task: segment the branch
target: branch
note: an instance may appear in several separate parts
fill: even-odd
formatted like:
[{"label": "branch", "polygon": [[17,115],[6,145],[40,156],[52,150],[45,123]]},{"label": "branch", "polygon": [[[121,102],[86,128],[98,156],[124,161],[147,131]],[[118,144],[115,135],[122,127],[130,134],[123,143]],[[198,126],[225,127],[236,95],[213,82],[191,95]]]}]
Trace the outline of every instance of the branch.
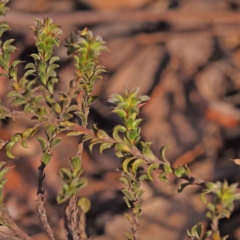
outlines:
[{"label": "branch", "polygon": [[22,239],[18,237],[13,235],[2,232],[0,232],[0,239],[3,240],[20,240]]},{"label": "branch", "polygon": [[[77,131],[85,135],[90,136],[90,137],[99,139],[101,141],[107,142],[112,144],[116,144],[117,143],[114,139],[109,136],[100,139],[94,132],[93,130],[87,128],[74,123],[72,123],[68,128],[69,131]],[[16,111],[10,110],[4,107],[0,106],[6,113],[5,115],[11,118],[24,118],[31,119],[34,123],[39,123],[38,119],[38,115],[33,113],[28,113],[26,114],[20,111]],[[144,155],[142,153],[137,147],[133,146],[129,146],[130,150],[130,152],[128,152],[137,158],[138,158],[146,160],[149,163],[155,163],[164,164],[166,165],[167,163],[160,159],[155,156],[154,155],[154,159],[150,159],[148,158]],[[192,176],[182,176],[181,179],[183,179],[187,181],[193,185],[197,185],[203,187],[205,182],[204,180],[196,178]],[[57,119],[49,116],[46,116],[46,122],[42,122],[44,125],[44,123],[48,123],[50,122],[57,125],[60,125],[60,120]]]},{"label": "branch", "polygon": [[[0,221],[11,230],[13,231],[15,235],[19,237],[19,238],[16,239],[27,240],[32,240],[26,233],[22,231],[12,219],[7,209],[3,204],[1,207],[0,205]],[[2,232],[0,235],[1,236]]]},{"label": "branch", "polygon": [[48,234],[51,239],[51,240],[55,240],[55,238],[52,230],[49,224],[46,213],[46,210],[44,206],[44,200],[45,196],[44,193],[43,186],[42,186],[44,178],[45,178],[44,169],[46,165],[42,162],[38,169],[38,186],[37,195],[38,199],[36,200],[37,208],[37,212],[43,225],[45,230]]}]

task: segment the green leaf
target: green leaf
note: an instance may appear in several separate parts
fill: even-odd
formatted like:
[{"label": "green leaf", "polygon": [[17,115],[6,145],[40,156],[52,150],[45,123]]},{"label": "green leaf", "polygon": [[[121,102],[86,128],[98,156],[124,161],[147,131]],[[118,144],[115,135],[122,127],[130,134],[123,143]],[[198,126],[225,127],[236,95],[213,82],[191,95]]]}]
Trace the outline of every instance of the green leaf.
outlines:
[{"label": "green leaf", "polygon": [[126,144],[122,143],[117,143],[115,146],[115,150],[117,151],[126,152],[130,152],[131,150],[130,149]]},{"label": "green leaf", "polygon": [[122,139],[120,137],[118,132],[122,132],[122,133],[126,132],[126,128],[124,126],[118,125],[116,127],[115,125],[113,132],[113,136],[114,140],[118,142],[122,142]]},{"label": "green leaf", "polygon": [[52,155],[52,154],[45,152],[42,154],[42,162],[46,165],[50,162]]},{"label": "green leaf", "polygon": [[144,160],[142,159],[138,159],[134,161],[132,165],[132,171],[135,175],[140,165],[148,163]]},{"label": "green leaf", "polygon": [[35,77],[36,71],[35,69],[31,69],[27,71],[26,71],[24,75],[24,78],[26,78],[31,75],[34,75]]},{"label": "green leaf", "polygon": [[81,197],[83,198],[79,199],[77,204],[79,208],[81,208],[85,214],[89,211],[91,207],[91,203],[89,199],[85,197]]},{"label": "green leaf", "polygon": [[168,174],[173,172],[172,167],[166,164],[162,164],[161,167],[164,173]]},{"label": "green leaf", "polygon": [[109,138],[108,134],[104,131],[99,129],[97,131],[97,137],[100,139],[104,139]]},{"label": "green leaf", "polygon": [[124,183],[125,185],[129,187],[130,185],[130,184],[127,178],[125,177],[121,177],[119,178],[120,182]]},{"label": "green leaf", "polygon": [[29,148],[28,144],[27,143],[26,139],[23,139],[21,142],[21,146],[24,148]]},{"label": "green leaf", "polygon": [[45,138],[41,137],[36,137],[36,139],[40,144],[43,151],[46,151],[47,147],[47,142]]},{"label": "green leaf", "polygon": [[164,173],[162,173],[159,175],[159,179],[163,181],[164,182],[168,183],[168,180],[166,176],[166,173],[162,172]]},{"label": "green leaf", "polygon": [[34,63],[28,63],[27,65],[26,63],[25,69],[32,69],[36,71],[36,67],[35,67]]},{"label": "green leaf", "polygon": [[121,119],[125,119],[127,115],[127,114],[123,109],[115,108],[112,112],[116,113]]},{"label": "green leaf", "polygon": [[77,131],[73,131],[68,133],[67,132],[66,136],[79,136],[85,134],[82,132]]},{"label": "green leaf", "polygon": [[103,150],[107,149],[112,147],[112,144],[107,142],[103,143],[100,145],[100,154],[102,154]]},{"label": "green leaf", "polygon": [[63,182],[70,182],[72,178],[72,175],[70,170],[66,168],[61,168],[58,173],[60,177],[65,181]]},{"label": "green leaf", "polygon": [[150,148],[150,145],[147,143],[146,143],[143,148],[142,152],[146,158],[150,159],[154,159],[155,157],[155,156]]},{"label": "green leaf", "polygon": [[8,142],[5,147],[7,152],[11,152],[12,150],[12,149],[16,143],[17,142]]},{"label": "green leaf", "polygon": [[135,198],[132,192],[131,191],[127,189],[123,189],[122,191],[124,195],[125,195],[128,200],[133,201],[135,200]]},{"label": "green leaf", "polygon": [[156,163],[152,164],[150,164],[147,169],[147,175],[150,180],[153,180],[152,173],[153,170],[158,169],[160,165]]},{"label": "green leaf", "polygon": [[150,178],[145,174],[144,174],[140,176],[139,179],[140,181],[147,180]]},{"label": "green leaf", "polygon": [[127,240],[134,240],[134,236],[130,233],[128,233],[126,232],[125,234],[127,238]]},{"label": "green leaf", "polygon": [[24,137],[22,138],[27,138],[34,135],[36,133],[37,129],[36,127],[32,128],[29,128],[24,131],[22,135]]},{"label": "green leaf", "polygon": [[139,98],[141,102],[145,102],[150,100],[151,98],[146,95],[141,96],[137,97]]},{"label": "green leaf", "polygon": [[128,220],[132,225],[133,222],[132,217],[128,214],[124,213],[124,214]]},{"label": "green leaf", "polygon": [[8,67],[8,62],[2,59],[0,59],[0,68],[1,66],[4,70],[8,71],[9,65]]},{"label": "green leaf", "polygon": [[128,130],[134,129],[133,128],[133,127],[135,119],[133,117],[129,117],[126,122],[126,126]]},{"label": "green leaf", "polygon": [[129,163],[135,159],[135,157],[130,157],[132,158],[128,158],[123,161],[122,166],[124,172],[128,173],[128,167]]},{"label": "green leaf", "polygon": [[60,60],[61,59],[57,56],[54,56],[50,58],[49,63],[50,65],[55,62]]},{"label": "green leaf", "polygon": [[145,191],[140,189],[140,190],[137,191],[136,196],[139,200]]},{"label": "green leaf", "polygon": [[16,134],[15,135],[11,137],[11,142],[14,142],[15,143],[21,140],[22,138],[22,134],[18,133]]},{"label": "green leaf", "polygon": [[12,63],[12,67],[15,68],[19,63],[23,63],[25,61],[18,60],[14,60]]},{"label": "green leaf", "polygon": [[165,162],[169,164],[169,162],[166,157],[165,154],[166,150],[170,147],[170,145],[167,145],[163,146],[160,150],[160,155]]},{"label": "green leaf", "polygon": [[92,104],[96,99],[100,98],[99,95],[91,95],[88,99],[88,104]]},{"label": "green leaf", "polygon": [[123,199],[125,202],[128,208],[131,208],[131,205],[127,197],[125,196],[124,195]]},{"label": "green leaf", "polygon": [[101,143],[103,142],[100,141],[96,141],[92,142],[89,146],[89,150],[92,152],[94,145]]},{"label": "green leaf", "polygon": [[6,155],[10,158],[13,159],[17,158],[9,151],[6,151]]},{"label": "green leaf", "polygon": [[49,139],[51,139],[56,129],[56,127],[54,125],[50,124],[51,125],[47,125],[46,128],[46,133]]},{"label": "green leaf", "polygon": [[60,104],[56,103],[54,105],[53,103],[53,108],[55,112],[60,113],[61,113],[61,108]]},{"label": "green leaf", "polygon": [[81,161],[80,157],[76,156],[70,158],[71,164],[74,170],[76,169],[80,169],[81,167]]},{"label": "green leaf", "polygon": [[50,146],[52,148],[53,148],[57,146],[62,140],[62,138],[55,138],[51,141]]},{"label": "green leaf", "polygon": [[61,124],[59,125],[66,127],[70,127],[74,125],[75,124],[69,121],[63,121],[59,123]]},{"label": "green leaf", "polygon": [[58,78],[51,78],[51,79],[47,84],[47,88],[52,95],[54,92],[54,85],[59,81]]}]

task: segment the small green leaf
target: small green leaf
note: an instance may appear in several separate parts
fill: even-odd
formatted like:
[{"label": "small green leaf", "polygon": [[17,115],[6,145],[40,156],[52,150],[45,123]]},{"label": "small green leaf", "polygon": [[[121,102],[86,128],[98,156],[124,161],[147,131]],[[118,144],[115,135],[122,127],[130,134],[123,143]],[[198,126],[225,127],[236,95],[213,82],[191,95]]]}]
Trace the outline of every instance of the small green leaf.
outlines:
[{"label": "small green leaf", "polygon": [[55,138],[51,141],[50,146],[52,148],[53,148],[57,146],[62,140],[62,138]]},{"label": "small green leaf", "polygon": [[132,158],[128,158],[123,161],[122,166],[124,172],[128,173],[128,167],[129,163],[135,159],[135,157],[130,157]]},{"label": "small green leaf", "polygon": [[128,214],[124,213],[124,214],[128,220],[132,225],[133,222],[132,217]]},{"label": "small green leaf", "polygon": [[61,108],[60,104],[56,103],[54,105],[53,103],[53,108],[55,112],[60,113],[61,113]]},{"label": "small green leaf", "polygon": [[71,164],[74,170],[76,169],[80,169],[81,165],[81,161],[80,157],[76,156],[70,158]]},{"label": "small green leaf", "polygon": [[41,137],[36,137],[36,139],[40,144],[42,148],[43,151],[46,151],[47,147],[47,142],[45,138]]},{"label": "small green leaf", "polygon": [[147,169],[147,175],[150,180],[153,180],[152,173],[152,171],[159,168],[159,164],[155,163],[154,164],[150,164],[148,168]]},{"label": "small green leaf", "polygon": [[66,136],[79,136],[85,134],[82,132],[77,131],[73,131],[68,133],[67,132]]},{"label": "small green leaf", "polygon": [[126,232],[125,234],[127,238],[127,240],[134,240],[134,236],[130,233],[128,233]]},{"label": "small green leaf", "polygon": [[46,128],[46,133],[49,139],[51,139],[56,129],[56,127],[54,125],[50,124],[51,125],[47,125]]},{"label": "small green leaf", "polygon": [[150,145],[148,143],[144,144],[144,146],[142,152],[146,158],[150,159],[154,159],[155,157],[155,156],[150,148]]},{"label": "small green leaf", "polygon": [[45,152],[44,152],[42,156],[42,162],[46,165],[50,162],[52,155],[52,154]]},{"label": "small green leaf", "polygon": [[24,75],[24,78],[26,78],[31,75],[34,75],[35,77],[36,71],[35,69],[31,69],[27,71],[26,71]]},{"label": "small green leaf", "polygon": [[97,131],[97,136],[100,140],[101,139],[109,138],[108,134],[104,131],[99,129]]},{"label": "small green leaf", "polygon": [[59,125],[66,127],[70,127],[74,125],[75,124],[69,121],[63,121],[59,123],[61,124]]},{"label": "small green leaf", "polygon": [[120,182],[124,183],[125,185],[129,187],[130,185],[130,184],[127,178],[125,177],[121,177],[119,178]]},{"label": "small green leaf", "polygon": [[12,149],[16,143],[17,142],[10,142],[12,141],[8,142],[5,146],[7,152],[8,150],[10,153]]},{"label": "small green leaf", "polygon": [[146,164],[146,161],[142,159],[138,159],[134,161],[132,165],[132,171],[135,175],[140,165],[145,164]]},{"label": "small green leaf", "polygon": [[61,178],[66,182],[70,182],[72,178],[72,175],[70,170],[66,168],[61,168],[58,173]]},{"label": "small green leaf", "polygon": [[125,195],[128,200],[133,201],[135,200],[135,198],[132,192],[131,192],[127,189],[123,189],[122,191],[124,195]]},{"label": "small green leaf", "polygon": [[6,151],[6,155],[10,158],[13,159],[17,158],[9,151]]},{"label": "small green leaf", "polygon": [[163,146],[160,150],[160,155],[165,162],[169,164],[169,162],[166,157],[165,154],[166,150],[170,147],[170,145],[167,145]]},{"label": "small green leaf", "polygon": [[80,198],[82,199],[79,199],[77,204],[79,208],[81,208],[84,212],[85,214],[89,211],[91,207],[91,203],[89,199],[84,197]]},{"label": "small green leaf", "polygon": [[61,59],[57,56],[54,56],[50,58],[49,63],[50,65],[55,62],[60,60]]},{"label": "small green leaf", "polygon": [[145,174],[144,174],[140,176],[139,179],[141,181],[148,180],[150,178]]},{"label": "small green leaf", "polygon": [[92,152],[94,145],[101,143],[103,142],[100,141],[96,141],[92,142],[89,146],[89,150]]},{"label": "small green leaf", "polygon": [[107,142],[103,143],[100,145],[100,153],[101,155],[104,150],[112,147],[112,144]]},{"label": "small green leaf", "polygon": [[22,135],[24,137],[22,138],[27,138],[34,135],[34,134],[37,130],[37,128],[29,128],[25,130]]},{"label": "small green leaf", "polygon": [[112,111],[112,112],[116,113],[122,120],[126,118],[127,114],[125,111],[125,110],[117,108]]},{"label": "small green leaf", "polygon": [[15,135],[11,137],[11,142],[14,142],[15,143],[21,140],[22,138],[22,134],[18,133],[16,134]]},{"label": "small green leaf", "polygon": [[113,132],[113,136],[114,140],[118,142],[122,142],[122,140],[119,135],[118,132],[122,132],[122,133],[126,132],[126,128],[124,126],[118,125],[116,127],[115,125]]},{"label": "small green leaf", "polygon": [[140,189],[140,190],[137,191],[136,196],[139,200],[145,191]]},{"label": "small green leaf", "polygon": [[27,143],[26,139],[23,139],[21,142],[21,146],[24,148],[29,148],[28,144]]},{"label": "small green leaf", "polygon": [[128,208],[131,208],[131,205],[127,197],[125,196],[124,195],[123,199],[125,202]]},{"label": "small green leaf", "polygon": [[117,143],[115,146],[115,150],[117,151],[126,152],[130,152],[131,150],[130,149],[126,144],[122,143]]},{"label": "small green leaf", "polygon": [[162,172],[164,173],[162,173],[159,175],[159,179],[163,181],[164,182],[168,183],[168,180],[166,176],[166,173]]}]

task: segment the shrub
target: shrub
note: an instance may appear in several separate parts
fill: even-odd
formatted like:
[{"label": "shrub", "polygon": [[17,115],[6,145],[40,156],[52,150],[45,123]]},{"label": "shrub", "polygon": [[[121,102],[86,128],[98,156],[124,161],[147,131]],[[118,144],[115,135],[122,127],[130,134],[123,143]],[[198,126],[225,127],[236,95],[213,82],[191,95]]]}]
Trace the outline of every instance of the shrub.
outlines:
[{"label": "shrub", "polygon": [[[101,76],[105,69],[98,61],[98,57],[101,52],[107,50],[105,43],[100,37],[94,37],[91,31],[86,28],[70,35],[65,44],[67,54],[73,56],[75,63],[75,72],[74,79],[70,82],[68,94],[60,93],[56,95],[55,86],[60,80],[56,71],[60,58],[54,55],[53,48],[59,46],[58,36],[63,33],[59,26],[53,23],[52,19],[46,18],[42,20],[37,20],[32,30],[34,34],[38,54],[31,54],[33,61],[25,65],[26,72],[22,78],[18,80],[17,68],[19,60],[11,61],[11,54],[17,50],[12,44],[14,39],[0,41],[0,58],[1,76],[8,78],[12,88],[7,97],[11,99],[13,105],[17,106],[17,110],[12,110],[0,104],[0,119],[13,118],[25,118],[31,120],[32,126],[19,133],[15,134],[7,141],[1,140],[1,145],[5,147],[6,153],[9,158],[15,158],[12,151],[16,143],[20,142],[23,148],[28,148],[27,138],[33,138],[40,143],[42,150],[41,162],[38,171],[37,202],[37,213],[46,231],[51,239],[55,239],[54,234],[48,222],[47,215],[44,205],[44,194],[43,183],[45,176],[45,169],[51,160],[53,148],[61,143],[63,136],[78,137],[79,143],[75,155],[70,158],[71,168],[61,168],[58,173],[62,181],[62,188],[57,197],[58,204],[66,203],[65,214],[65,226],[68,239],[81,240],[88,239],[85,229],[85,215],[91,207],[90,200],[84,197],[79,199],[78,193],[82,188],[87,187],[88,181],[83,175],[82,163],[83,159],[82,155],[84,142],[89,141],[89,149],[98,144],[100,153],[109,148],[114,149],[116,156],[122,161],[119,180],[126,186],[122,191],[124,201],[130,210],[131,214],[125,214],[132,231],[125,233],[127,240],[140,240],[138,229],[140,225],[141,207],[141,197],[144,192],[141,187],[143,181],[153,180],[153,172],[156,172],[161,181],[168,182],[168,176],[173,174],[177,178],[185,180],[178,188],[179,193],[188,185],[198,185],[201,189],[201,198],[208,208],[207,217],[211,219],[211,230],[204,232],[201,222],[186,232],[190,238],[197,240],[211,239],[218,240],[228,238],[220,236],[218,225],[219,219],[229,217],[234,207],[233,202],[238,198],[237,191],[237,184],[228,185],[227,181],[214,183],[201,180],[193,177],[187,165],[177,167],[173,167],[165,155],[168,145],[164,146],[160,149],[160,157],[155,156],[151,149],[151,143],[142,141],[140,124],[142,120],[139,116],[141,106],[149,100],[149,96],[138,96],[138,89],[128,90],[122,95],[113,93],[107,101],[114,106],[112,111],[121,119],[122,125],[114,126],[112,136],[98,127],[96,123],[92,129],[87,128],[89,111],[91,105],[99,96],[93,94],[94,84]],[[6,180],[5,175],[9,170],[2,161],[0,167],[0,190],[1,194],[0,203],[0,224],[9,227],[19,239],[32,239],[21,230],[13,221],[2,199],[2,192]],[[4,15],[8,10],[6,6],[7,0],[1,0],[0,5],[0,14]],[[0,37],[9,29],[9,25],[1,22],[0,29]],[[37,135],[40,127],[45,129],[45,137]],[[207,201],[205,197],[207,193],[212,193],[212,201]],[[2,233],[1,239],[9,239]],[[13,235],[11,239],[16,239]]]}]

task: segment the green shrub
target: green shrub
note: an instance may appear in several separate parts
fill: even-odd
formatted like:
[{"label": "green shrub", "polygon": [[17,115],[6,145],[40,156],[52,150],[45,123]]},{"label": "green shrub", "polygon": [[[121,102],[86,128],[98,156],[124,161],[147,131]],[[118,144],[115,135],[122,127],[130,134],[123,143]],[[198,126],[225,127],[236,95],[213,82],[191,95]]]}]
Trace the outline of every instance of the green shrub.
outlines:
[{"label": "green shrub", "polygon": [[[139,116],[141,106],[149,100],[149,96],[138,96],[138,89],[128,90],[122,95],[115,93],[107,100],[114,105],[113,111],[121,119],[122,124],[114,127],[112,136],[94,125],[93,129],[87,128],[89,110],[92,104],[99,96],[93,94],[94,84],[101,76],[105,69],[98,61],[99,54],[107,49],[103,40],[99,37],[94,37],[91,31],[86,28],[70,35],[65,44],[67,54],[73,56],[75,63],[75,72],[74,79],[70,82],[68,94],[60,93],[55,95],[55,86],[60,81],[57,72],[59,57],[54,55],[53,48],[59,46],[58,36],[63,33],[59,26],[53,23],[51,19],[47,18],[42,20],[36,20],[36,26],[32,28],[38,53],[31,54],[33,62],[25,64],[25,75],[18,80],[17,67],[20,60],[10,61],[11,54],[17,50],[12,44],[14,39],[0,41],[0,59],[1,75],[8,78],[12,88],[7,97],[12,99],[12,104],[18,107],[18,111],[9,109],[0,104],[0,118],[25,118],[31,120],[32,126],[14,135],[7,141],[1,140],[1,145],[5,147],[6,153],[9,158],[15,158],[12,151],[16,143],[20,142],[23,148],[28,148],[27,138],[35,138],[39,143],[42,149],[41,163],[38,169],[37,204],[37,212],[46,231],[51,239],[55,239],[54,234],[48,222],[47,215],[44,205],[44,190],[42,186],[45,175],[44,171],[51,160],[53,148],[60,144],[63,136],[78,136],[79,142],[75,155],[70,158],[71,168],[61,168],[58,173],[62,181],[62,188],[57,197],[57,203],[67,203],[65,225],[68,239],[83,240],[88,238],[85,229],[85,215],[91,207],[90,200],[84,197],[79,199],[78,192],[88,185],[88,180],[83,176],[82,161],[83,142],[90,141],[89,147],[91,151],[94,145],[98,144],[100,153],[109,148],[113,149],[122,163],[119,180],[126,186],[122,191],[124,201],[130,210],[131,214],[125,214],[131,228],[131,232],[125,234],[128,240],[140,240],[139,231],[141,211],[141,197],[144,192],[141,187],[143,181],[153,181],[153,172],[156,172],[160,180],[168,183],[168,175],[174,175],[178,178],[186,181],[177,188],[179,192],[189,185],[197,185],[202,189],[201,198],[208,208],[207,217],[211,219],[211,230],[204,233],[202,223],[195,225],[192,229],[187,231],[189,238],[197,240],[211,239],[218,240],[228,238],[220,236],[218,225],[219,219],[229,217],[233,209],[233,201],[239,198],[236,193],[237,184],[230,185],[226,182],[222,183],[205,182],[192,176],[189,169],[186,165],[174,168],[167,159],[165,155],[168,146],[163,146],[159,151],[160,157],[155,156],[151,149],[151,143],[142,141],[140,124],[142,120]],[[6,180],[4,176],[9,170],[2,161],[0,167],[0,224],[10,228],[19,239],[32,239],[18,227],[11,218],[2,200],[2,192]],[[1,0],[0,5],[0,14],[4,16],[8,9],[4,6],[9,0]],[[9,30],[9,25],[1,22],[0,29],[0,38],[4,32]],[[212,202],[207,202],[205,196],[208,192],[213,195]],[[37,135],[40,127],[45,129],[45,137]]]}]

